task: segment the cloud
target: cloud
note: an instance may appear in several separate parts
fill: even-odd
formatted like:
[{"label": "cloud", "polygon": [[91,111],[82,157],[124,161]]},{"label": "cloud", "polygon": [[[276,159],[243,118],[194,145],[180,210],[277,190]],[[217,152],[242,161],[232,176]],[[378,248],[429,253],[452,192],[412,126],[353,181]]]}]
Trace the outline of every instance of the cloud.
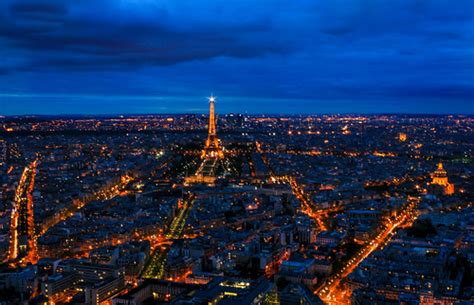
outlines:
[{"label": "cloud", "polygon": [[197,95],[207,88],[228,96],[240,95],[258,98],[375,100],[399,98],[437,98],[466,100],[474,99],[474,93],[470,86],[474,81],[474,0],[392,0],[300,0],[296,1],[276,0],[80,0],[2,0],[0,7],[0,92],[87,93],[109,93],[132,94]]},{"label": "cloud", "polygon": [[[463,22],[472,22],[472,13],[462,7],[470,2],[461,0],[455,6],[446,1],[384,1],[342,0],[322,1],[299,1],[295,4],[284,1],[202,1],[198,3],[194,1],[124,0],[88,0],[78,1],[56,0],[49,1],[39,0],[17,1],[6,0],[0,6],[0,15],[3,21],[0,25],[0,44],[12,52],[25,49],[34,53],[16,67],[8,66],[10,70],[27,70],[51,67],[73,70],[138,67],[152,65],[160,66],[219,57],[242,58],[252,58],[275,54],[286,55],[307,50],[324,55],[334,50],[327,49],[336,46],[343,55],[343,45],[362,54],[373,47],[388,48],[393,45],[399,48],[416,49],[422,41],[417,42],[411,47],[402,44],[410,39],[423,40],[429,44],[441,40],[462,41],[465,34],[456,28]],[[377,40],[389,44],[377,46]]]},{"label": "cloud", "polygon": [[0,25],[0,36],[4,45],[13,52],[17,50],[28,50],[36,53],[28,58],[28,63],[10,69],[26,70],[50,67],[69,69],[97,69],[122,67],[126,69],[130,67],[148,65],[171,65],[181,62],[207,59],[222,56],[238,58],[248,58],[289,52],[289,46],[283,38],[261,36],[271,29],[271,25],[267,19],[257,19],[227,22],[219,19],[213,24],[213,15],[208,15],[209,20],[193,20],[191,12],[183,15],[173,16],[163,1],[81,1],[77,4],[70,1],[58,1],[51,3],[29,1],[17,3],[3,4],[2,16],[4,21]]},{"label": "cloud", "polygon": [[66,8],[64,5],[45,2],[21,2],[17,3],[12,3],[10,6],[10,10],[14,15],[19,16],[23,16],[27,17],[37,15],[62,15],[66,13]]},{"label": "cloud", "polygon": [[457,99],[474,100],[474,85],[445,84],[438,86],[405,86],[393,89],[393,96],[404,97],[415,97],[430,98],[447,99],[445,100],[453,99]]}]

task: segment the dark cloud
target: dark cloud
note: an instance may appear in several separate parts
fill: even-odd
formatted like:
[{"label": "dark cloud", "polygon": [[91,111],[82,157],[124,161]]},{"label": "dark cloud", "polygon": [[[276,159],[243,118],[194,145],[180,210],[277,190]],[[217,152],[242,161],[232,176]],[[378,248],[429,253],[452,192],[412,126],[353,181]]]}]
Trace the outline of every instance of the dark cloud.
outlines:
[{"label": "dark cloud", "polygon": [[[170,65],[186,61],[207,59],[222,56],[241,58],[257,57],[272,53],[287,53],[290,48],[283,37],[271,37],[265,38],[260,35],[271,30],[271,26],[266,19],[251,21],[224,23],[214,26],[211,20],[207,23],[194,23],[185,19],[166,22],[159,17],[167,17],[159,9],[147,16],[140,15],[139,11],[131,11],[130,15],[136,13],[136,17],[128,16],[124,9],[105,5],[111,1],[89,1],[89,6],[82,7],[91,11],[86,15],[77,12],[73,4],[69,10],[67,7],[69,0],[62,3],[48,4],[42,2],[14,3],[9,6],[10,13],[0,25],[0,37],[4,39],[6,46],[12,50],[19,49],[38,52],[34,57],[28,57],[27,64],[15,67],[20,70],[44,67],[91,69],[109,66],[113,69],[119,65],[125,68],[147,65]],[[107,11],[99,9],[110,9],[111,14],[117,14],[116,18],[101,18]],[[190,23],[190,27],[182,28],[174,22]],[[97,4],[97,15],[92,14]]]},{"label": "dark cloud", "polygon": [[[445,84],[438,86],[426,86],[422,85],[412,86],[406,86],[397,88],[393,90],[393,96],[404,97],[417,97],[430,98],[447,99],[445,100],[454,99],[461,99],[474,101],[474,85],[454,85]],[[474,107],[471,104],[471,111]]]},{"label": "dark cloud", "polygon": [[67,11],[66,6],[60,4],[56,4],[47,2],[21,2],[19,3],[12,3],[10,6],[10,11],[15,15],[32,14],[29,16],[45,14],[46,15],[64,15]]},{"label": "dark cloud", "polygon": [[164,92],[175,95],[194,95],[204,88],[218,90],[224,95],[241,95],[267,98],[380,100],[398,98],[437,98],[468,101],[474,99],[473,88],[466,84],[474,84],[474,0],[393,0],[302,0],[296,1],[274,0],[205,0],[195,1],[173,0],[80,0],[2,0],[0,4],[0,83],[0,92],[33,91],[55,92],[59,90],[79,93],[86,92],[105,93],[119,91],[124,94],[156,94]]},{"label": "dark cloud", "polygon": [[[286,54],[307,49],[326,54],[324,47],[333,45],[350,48],[360,48],[359,53],[372,48],[386,49],[391,47],[404,48],[404,39],[448,40],[462,40],[465,34],[455,28],[461,20],[472,21],[472,12],[461,8],[470,3],[461,0],[454,6],[445,1],[393,1],[388,4],[384,1],[322,1],[315,5],[308,1],[302,1],[299,8],[288,4],[288,12],[264,1],[259,5],[249,1],[229,2],[225,5],[214,1],[205,1],[190,6],[179,0],[175,6],[167,1],[131,1],[89,0],[77,2],[71,1],[6,1],[4,5],[3,21],[0,25],[0,33],[5,45],[12,49],[33,50],[39,54],[24,60],[34,67],[93,68],[96,62],[98,68],[123,64],[124,68],[136,65],[169,65],[187,61],[208,59],[221,56],[240,58],[260,57],[269,54]],[[422,42],[418,40],[412,48],[419,48]],[[387,35],[394,37],[387,44]],[[334,38],[328,41],[326,35]]]}]

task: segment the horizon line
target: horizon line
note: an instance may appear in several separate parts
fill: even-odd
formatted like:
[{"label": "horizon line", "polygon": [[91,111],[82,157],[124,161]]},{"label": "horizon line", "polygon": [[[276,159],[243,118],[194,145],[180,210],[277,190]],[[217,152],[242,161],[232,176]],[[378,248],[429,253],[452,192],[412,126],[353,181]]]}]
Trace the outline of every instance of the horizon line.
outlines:
[{"label": "horizon line", "polygon": [[[400,116],[446,116],[474,116],[474,113],[433,113],[411,112],[329,112],[315,113],[317,112],[309,113],[291,113],[251,112],[252,113],[244,112],[224,112],[215,114],[220,115],[230,115],[263,116],[261,115],[272,116],[324,116],[343,115],[354,116],[358,115],[377,116],[389,115]],[[115,113],[117,114],[109,113],[100,114],[76,113],[41,114],[34,113],[26,114],[16,114],[0,115],[0,119],[6,118],[23,117],[116,117],[125,116],[130,117],[137,116],[163,116],[167,115],[171,116],[188,115],[204,115],[208,112],[157,112],[153,113]]]}]

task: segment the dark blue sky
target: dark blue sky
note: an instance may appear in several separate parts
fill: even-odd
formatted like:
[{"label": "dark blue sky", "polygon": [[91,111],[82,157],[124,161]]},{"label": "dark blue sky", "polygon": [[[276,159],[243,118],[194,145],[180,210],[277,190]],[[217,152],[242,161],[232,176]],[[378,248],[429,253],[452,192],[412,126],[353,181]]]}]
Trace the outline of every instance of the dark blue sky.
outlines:
[{"label": "dark blue sky", "polygon": [[474,113],[474,1],[456,0],[307,0],[224,0],[207,1],[201,0],[1,0],[0,5],[0,114],[146,113],[205,112],[207,108],[206,96],[213,92],[218,97],[217,112],[282,113],[376,113],[385,112],[408,113]]}]

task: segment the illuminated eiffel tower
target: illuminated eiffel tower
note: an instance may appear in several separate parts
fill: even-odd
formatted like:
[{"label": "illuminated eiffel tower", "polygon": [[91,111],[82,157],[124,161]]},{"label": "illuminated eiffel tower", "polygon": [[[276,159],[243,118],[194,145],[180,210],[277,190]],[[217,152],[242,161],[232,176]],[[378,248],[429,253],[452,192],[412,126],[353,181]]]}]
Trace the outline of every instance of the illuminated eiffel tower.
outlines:
[{"label": "illuminated eiffel tower", "polygon": [[208,137],[206,141],[205,146],[202,152],[202,158],[214,158],[223,159],[224,155],[222,148],[216,134],[216,130],[215,107],[215,97],[211,95],[209,99],[210,107],[209,121],[208,132]]},{"label": "illuminated eiffel tower", "polygon": [[202,160],[201,164],[194,175],[185,178],[185,185],[196,184],[206,184],[211,186],[215,184],[217,178],[216,175],[216,171],[219,165],[219,161],[224,158],[224,151],[216,134],[215,102],[215,97],[211,96],[209,99],[210,107],[208,135],[204,148],[201,155]]}]

